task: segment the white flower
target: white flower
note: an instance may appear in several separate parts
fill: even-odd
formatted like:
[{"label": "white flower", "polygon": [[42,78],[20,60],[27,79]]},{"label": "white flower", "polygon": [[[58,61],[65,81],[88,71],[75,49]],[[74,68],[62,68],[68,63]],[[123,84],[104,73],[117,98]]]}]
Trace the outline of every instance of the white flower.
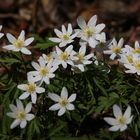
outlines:
[{"label": "white flower", "polygon": [[[1,38],[5,35],[3,33],[0,33],[0,38]],[[2,25],[0,25],[0,32],[2,28]]]},{"label": "white flower", "polygon": [[110,59],[114,60],[116,56],[120,55],[121,53],[121,49],[123,45],[124,41],[124,40],[122,37],[117,44],[117,42],[115,38],[114,38],[111,43],[109,47],[110,50],[106,50],[105,49],[104,54],[110,54]]},{"label": "white flower", "polygon": [[86,46],[84,45],[82,45],[79,50],[79,52],[75,54],[75,55],[71,57],[72,61],[73,59],[75,63],[74,66],[75,67],[79,68],[82,72],[85,71],[84,66],[92,63],[92,61],[88,59],[91,59],[93,57],[93,53],[91,53],[87,55],[86,54]]},{"label": "white flower", "polygon": [[132,61],[131,59],[132,63],[124,64],[125,68],[129,69],[124,72],[129,73],[138,73],[136,74],[140,75],[140,55],[136,54],[134,55],[133,55],[132,59],[131,57]]},{"label": "white flower", "polygon": [[40,82],[41,85],[43,82],[43,80],[46,84],[50,84],[50,78],[54,78],[55,76],[56,75],[52,72],[55,72],[58,67],[59,66],[52,66],[52,63],[51,62],[46,65],[46,63],[44,59],[42,58],[40,58],[39,64],[35,62],[32,62],[32,66],[34,67],[36,71],[32,71],[27,73],[28,79],[30,79],[30,81],[36,82]]},{"label": "white flower", "polygon": [[108,129],[111,131],[119,131],[117,130],[124,131],[126,128],[127,130],[127,125],[131,123],[133,116],[131,116],[131,108],[132,107],[128,106],[124,114],[122,114],[122,112],[119,106],[115,105],[113,105],[113,113],[115,117],[116,118],[106,117],[103,119],[109,124],[113,126]]},{"label": "white flower", "polygon": [[14,51],[19,52],[20,51],[24,54],[30,55],[32,53],[25,47],[27,46],[33,42],[34,38],[32,37],[25,40],[25,32],[26,31],[22,30],[18,38],[16,39],[12,34],[8,33],[6,34],[8,35],[6,35],[8,39],[11,44],[12,45],[7,45],[3,47],[5,49]]},{"label": "white flower", "polygon": [[53,111],[58,110],[59,110],[58,112],[58,116],[59,116],[63,115],[66,111],[67,110],[74,110],[74,105],[72,103],[76,98],[76,94],[72,94],[68,99],[68,92],[66,88],[67,87],[63,87],[62,92],[61,90],[61,94],[59,97],[57,94],[51,93],[48,94],[49,98],[58,103],[55,104],[53,105],[48,109]]},{"label": "white flower", "polygon": [[71,34],[73,33],[72,26],[71,24],[68,24],[68,28],[66,31],[66,28],[63,24],[62,27],[62,32],[57,29],[54,29],[54,31],[58,37],[59,38],[53,37],[54,38],[50,38],[48,39],[54,42],[60,43],[59,46],[59,47],[63,47],[67,45],[68,44],[69,44],[75,40],[73,40],[77,35],[77,33]]},{"label": "white flower", "polygon": [[67,64],[72,65],[74,65],[72,59],[71,61],[71,56],[75,54],[75,52],[73,50],[73,46],[71,45],[67,47],[64,52],[59,48],[56,46],[56,53],[57,55],[55,61],[53,65],[58,65],[62,64],[63,68],[67,68]]},{"label": "white flower", "polygon": [[89,20],[87,24],[86,23],[84,19],[82,18],[84,17],[78,17],[77,22],[79,26],[81,29],[77,29],[75,30],[78,34],[77,38],[78,37],[82,39],[82,40],[88,43],[90,47],[95,48],[97,44],[98,44],[101,39],[99,38],[102,38],[98,36],[104,28],[105,26],[105,24],[100,24],[96,25],[97,17],[95,14],[94,16],[92,16],[90,20]]},{"label": "white flower", "polygon": [[18,106],[16,106],[12,104],[10,104],[10,108],[12,112],[8,112],[7,115],[12,118],[15,118],[14,122],[11,124],[10,128],[12,129],[19,125],[20,125],[21,128],[25,128],[27,123],[27,121],[31,121],[35,116],[33,114],[29,113],[31,111],[32,105],[31,103],[28,103],[25,108],[24,110],[24,107],[21,101],[17,99],[16,101],[16,105]]},{"label": "white flower", "polygon": [[105,43],[106,41],[106,35],[103,31],[101,34],[97,34],[96,37],[97,40],[101,43]]},{"label": "white flower", "polygon": [[21,99],[25,99],[30,96],[31,96],[31,100],[33,104],[34,103],[35,105],[37,98],[37,92],[39,94],[45,92],[45,89],[36,85],[35,83],[28,78],[28,84],[21,84],[17,86],[19,89],[24,91],[26,92],[22,92],[24,93],[18,98]]},{"label": "white flower", "polygon": [[56,52],[54,51],[52,52],[50,52],[50,53],[46,55],[47,54],[42,54],[42,56],[40,56],[38,61],[40,61],[41,60],[42,62],[42,57],[46,63],[47,64],[51,62],[53,62],[54,58],[55,60]]}]

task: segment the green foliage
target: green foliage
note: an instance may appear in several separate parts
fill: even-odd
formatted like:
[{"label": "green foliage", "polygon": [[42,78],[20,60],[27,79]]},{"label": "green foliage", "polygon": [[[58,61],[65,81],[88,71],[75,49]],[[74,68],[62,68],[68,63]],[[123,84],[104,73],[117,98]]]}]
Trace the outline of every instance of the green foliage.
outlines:
[{"label": "green foliage", "polygon": [[[124,73],[116,67],[110,69],[107,65],[103,65],[99,63],[99,67],[93,64],[87,67],[87,71],[80,73],[75,73],[69,70],[70,69],[65,70],[61,69],[57,70],[55,78],[51,80],[51,85],[44,85],[45,89],[46,89],[45,93],[38,96],[37,104],[33,106],[32,112],[35,113],[36,117],[35,119],[28,123],[27,127],[21,131],[20,128],[15,128],[14,130],[10,130],[10,126],[12,119],[8,118],[5,113],[9,111],[9,104],[14,103],[21,93],[17,88],[18,83],[24,83],[26,78],[26,72],[32,69],[29,61],[24,63],[21,54],[17,53],[7,53],[9,54],[4,54],[2,58],[0,58],[1,66],[5,68],[6,72],[1,74],[0,87],[0,140],[7,140],[9,139],[14,140],[19,140],[23,139],[32,140],[32,139],[39,140],[43,140],[47,139],[54,140],[93,140],[114,140],[120,137],[123,133],[113,132],[109,132],[107,128],[110,127],[103,121],[103,117],[112,115],[112,110],[111,109],[114,104],[119,104],[122,108],[126,108],[128,104],[132,106],[132,114],[135,116],[133,121],[128,130],[129,135],[136,139],[140,138],[140,116],[139,112],[140,108],[139,101],[140,103],[140,83],[135,76],[128,75]],[[63,86],[67,87],[69,94],[77,93],[77,98],[75,102],[75,110],[71,112],[67,112],[63,117],[58,117],[56,112],[52,112],[47,109],[53,104],[48,98],[48,92],[52,92],[60,94],[61,90]],[[54,46],[55,44],[48,40],[48,38],[43,39],[37,36],[36,37],[37,42],[36,47],[41,50],[45,50],[50,47]],[[28,100],[23,102],[26,104]]]}]

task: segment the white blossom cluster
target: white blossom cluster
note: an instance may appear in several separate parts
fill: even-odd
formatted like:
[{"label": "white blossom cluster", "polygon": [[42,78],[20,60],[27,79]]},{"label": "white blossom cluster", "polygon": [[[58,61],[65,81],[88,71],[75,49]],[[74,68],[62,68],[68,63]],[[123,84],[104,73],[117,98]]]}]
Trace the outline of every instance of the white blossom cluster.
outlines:
[{"label": "white blossom cluster", "polygon": [[[97,17],[95,14],[87,23],[82,17],[78,17],[77,23],[80,29],[72,29],[72,25],[69,23],[67,29],[63,24],[61,30],[55,29],[54,30],[56,37],[49,38],[50,41],[58,43],[53,50],[53,51],[48,54],[42,54],[36,62],[33,61],[31,64],[34,70],[27,73],[27,84],[20,84],[16,87],[23,92],[16,101],[16,106],[10,103],[10,108],[12,112],[7,113],[8,116],[15,119],[11,125],[11,129],[15,128],[16,126],[20,125],[21,129],[25,127],[28,121],[32,120],[36,116],[30,113],[32,106],[32,104],[36,104],[37,100],[37,94],[41,94],[45,92],[45,88],[43,87],[43,83],[48,85],[51,84],[51,79],[55,77],[55,72],[59,69],[65,69],[70,68],[74,73],[76,69],[84,73],[86,66],[93,63],[97,64],[96,58],[94,54],[91,50],[91,48],[95,49],[99,45],[106,42],[106,34],[102,31],[105,27],[105,24],[101,23],[102,24],[97,24]],[[109,50],[104,50],[104,54],[109,54],[111,59],[113,60],[118,56],[119,60],[128,70],[125,71],[128,73],[136,73],[140,76],[140,47],[138,42],[135,42],[135,49],[127,45],[123,48],[122,47],[124,41],[122,37],[117,44],[115,37],[109,45]],[[72,103],[76,98],[76,94],[71,94],[68,98],[68,91],[66,87],[63,87],[60,96],[54,93],[48,93],[48,97],[56,103],[50,107],[49,110],[54,111],[58,110],[58,116],[63,115],[66,111],[70,111],[76,109]],[[130,105],[127,109],[123,116],[121,109],[116,105],[114,105],[113,108],[115,119],[107,117],[103,119],[111,125],[114,125],[110,129],[111,131],[115,131],[119,130],[122,131],[126,129],[128,124],[130,123],[132,119]],[[20,52],[26,55],[31,55],[31,51],[26,47],[33,42],[34,38],[32,37],[25,40],[25,33],[26,32],[22,31],[17,39],[12,35],[8,33],[7,35],[8,41],[12,44],[2,47],[5,49],[17,52]],[[31,102],[27,104],[25,108],[21,100],[31,97]],[[74,44],[74,38],[80,38],[76,47]],[[5,34],[0,33],[0,38]],[[76,50],[77,47],[79,47],[77,52]],[[1,31],[2,26],[0,26]]]},{"label": "white blossom cluster", "polygon": [[125,67],[126,70],[125,71],[126,73],[130,73],[140,75],[140,46],[138,41],[135,41],[134,47],[133,47],[129,45],[124,45],[124,40],[122,37],[117,44],[117,42],[115,38],[114,38],[110,44],[109,46],[109,50],[105,50],[104,53],[104,54],[108,54],[110,55],[110,59],[114,60],[116,57],[117,59],[120,63],[121,64]]}]

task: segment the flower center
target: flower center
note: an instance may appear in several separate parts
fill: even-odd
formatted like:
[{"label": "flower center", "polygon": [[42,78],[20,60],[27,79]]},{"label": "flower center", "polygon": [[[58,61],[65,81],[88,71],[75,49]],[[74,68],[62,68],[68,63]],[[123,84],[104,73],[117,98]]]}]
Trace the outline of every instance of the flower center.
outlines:
[{"label": "flower center", "polygon": [[136,53],[140,54],[140,48],[135,48],[133,51],[133,53]]},{"label": "flower center", "polygon": [[140,70],[140,60],[138,60],[134,62],[134,65],[137,70]]},{"label": "flower center", "polygon": [[59,60],[64,60],[64,61],[68,59],[68,53],[66,52],[62,52],[59,57],[61,59]]},{"label": "flower center", "polygon": [[78,53],[77,55],[78,59],[77,61],[80,62],[84,59],[84,55],[82,53]]},{"label": "flower center", "polygon": [[63,34],[62,37],[65,41],[69,40],[69,37],[71,37],[67,34]]},{"label": "flower center", "polygon": [[48,62],[53,58],[51,53],[47,55],[45,55],[45,59],[47,63]]},{"label": "flower center", "polygon": [[18,39],[12,44],[17,48],[19,48],[23,47],[24,42],[22,40]]},{"label": "flower center", "polygon": [[123,116],[119,116],[117,119],[117,120],[119,124],[123,124],[123,126],[126,122],[126,120]]},{"label": "flower center", "polygon": [[92,30],[88,27],[87,27],[83,29],[84,34],[88,37],[91,37],[95,31],[95,29]]},{"label": "flower center", "polygon": [[68,103],[66,98],[63,98],[59,99],[59,104],[63,107],[65,107],[67,104]]},{"label": "flower center", "polygon": [[20,119],[21,120],[25,118],[25,113],[23,111],[19,111],[17,114],[17,119]]},{"label": "flower center", "polygon": [[133,61],[132,57],[133,56],[129,55],[128,54],[127,59],[129,62],[130,63],[134,62]]},{"label": "flower center", "polygon": [[113,53],[117,53],[116,54],[120,53],[121,49],[121,48],[117,46],[113,46],[112,49]]},{"label": "flower center", "polygon": [[28,84],[26,88],[27,92],[32,93],[35,91],[36,87],[37,86],[33,83],[29,83],[29,86]]},{"label": "flower center", "polygon": [[42,67],[40,70],[40,72],[39,72],[42,77],[43,75],[43,77],[47,75],[48,73],[48,69],[46,67]]}]

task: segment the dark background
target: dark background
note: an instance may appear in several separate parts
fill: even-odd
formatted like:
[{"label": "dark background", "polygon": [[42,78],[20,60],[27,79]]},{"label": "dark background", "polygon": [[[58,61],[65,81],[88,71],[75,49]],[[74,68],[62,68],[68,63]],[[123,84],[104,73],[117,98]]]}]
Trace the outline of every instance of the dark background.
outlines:
[{"label": "dark background", "polygon": [[0,0],[0,23],[3,27],[2,32],[6,33],[8,32],[13,34],[18,35],[23,28],[27,34],[35,33],[41,35],[42,37],[47,35],[49,32],[53,32],[53,27],[59,28],[63,24],[72,23],[73,27],[77,27],[76,18],[81,15],[87,20],[93,15],[96,14],[98,15],[98,23],[102,22],[106,24],[105,32],[106,31],[109,39],[115,36],[120,36],[125,38],[127,42],[132,43],[136,40],[140,40],[140,0]]}]

